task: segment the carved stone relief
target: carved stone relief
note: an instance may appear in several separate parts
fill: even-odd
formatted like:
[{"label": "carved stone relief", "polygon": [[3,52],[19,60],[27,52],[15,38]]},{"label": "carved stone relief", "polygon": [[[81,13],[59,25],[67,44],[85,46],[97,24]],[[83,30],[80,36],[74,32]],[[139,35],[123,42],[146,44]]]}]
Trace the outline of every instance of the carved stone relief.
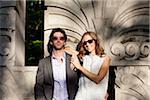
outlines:
[{"label": "carved stone relief", "polygon": [[120,64],[125,65],[150,65],[150,58],[149,60],[150,56],[150,50],[149,37],[148,33],[140,32],[132,32],[130,33],[125,33],[122,35],[117,36],[115,37],[111,40],[109,45],[110,49],[109,48],[110,52],[110,53],[114,59],[113,58],[114,63],[112,64],[118,65],[122,65]]},{"label": "carved stone relief", "polygon": [[13,72],[10,68],[4,67],[5,68],[0,68],[0,74],[1,78],[0,85],[0,100],[22,100],[22,96],[21,98],[22,95],[21,95],[19,90],[16,84],[17,83],[15,79],[14,81],[15,77],[13,74]]},{"label": "carved stone relief", "polygon": [[4,66],[9,65],[9,64],[14,65],[15,59],[15,45],[14,36],[15,36],[14,32],[10,31],[11,32],[7,31],[0,31],[0,43],[1,41],[0,50],[0,65]]},{"label": "carved stone relief", "polygon": [[16,1],[7,1],[5,0],[0,2],[0,75],[1,79],[0,80],[0,100],[22,100],[21,94],[19,92],[18,85],[17,87],[17,82],[15,80],[15,76],[13,74],[13,70],[10,68],[13,68],[15,65],[15,43],[16,25],[16,8],[15,10],[16,5]]},{"label": "carved stone relief", "polygon": [[116,76],[117,76],[116,79],[116,100],[120,100],[118,99],[125,100],[149,100],[150,98],[150,92],[149,94],[150,85],[148,84],[150,80],[149,77],[148,73],[150,72],[150,68],[148,66],[142,67],[144,66],[119,66],[121,67],[117,67]]},{"label": "carved stone relief", "polygon": [[0,44],[1,42],[0,49],[0,65],[4,66],[9,65],[9,64],[14,65],[15,59],[15,20],[16,16],[15,18],[16,13],[14,7],[10,7],[6,8],[8,7],[4,8],[6,7],[0,9],[0,23],[1,21],[0,28]]}]

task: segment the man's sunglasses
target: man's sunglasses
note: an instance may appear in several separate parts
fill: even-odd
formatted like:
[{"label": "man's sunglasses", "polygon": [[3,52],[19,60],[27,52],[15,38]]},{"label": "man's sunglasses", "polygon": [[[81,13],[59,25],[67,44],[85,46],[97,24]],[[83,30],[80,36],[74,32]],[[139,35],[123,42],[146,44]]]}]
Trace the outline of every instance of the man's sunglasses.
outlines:
[{"label": "man's sunglasses", "polygon": [[84,40],[83,45],[87,45],[87,43],[91,44],[92,43],[94,39],[90,39],[92,40],[85,41]]},{"label": "man's sunglasses", "polygon": [[62,41],[66,40],[65,39],[64,37],[52,37],[52,40],[58,40],[58,39]]}]

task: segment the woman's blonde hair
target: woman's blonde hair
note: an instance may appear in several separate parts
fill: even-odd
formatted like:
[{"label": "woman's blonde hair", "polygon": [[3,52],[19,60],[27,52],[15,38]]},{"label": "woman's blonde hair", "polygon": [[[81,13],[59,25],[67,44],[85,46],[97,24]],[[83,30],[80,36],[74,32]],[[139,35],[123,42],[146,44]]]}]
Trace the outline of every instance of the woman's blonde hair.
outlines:
[{"label": "woman's blonde hair", "polygon": [[88,55],[89,53],[84,47],[83,42],[83,38],[86,34],[87,35],[91,36],[93,40],[94,40],[96,45],[95,46],[96,55],[102,56],[104,53],[105,55],[104,50],[100,44],[101,43],[96,33],[94,32],[87,31],[89,32],[85,32],[82,37],[80,41],[77,46],[76,50],[79,51],[79,56],[81,59],[84,55]]}]

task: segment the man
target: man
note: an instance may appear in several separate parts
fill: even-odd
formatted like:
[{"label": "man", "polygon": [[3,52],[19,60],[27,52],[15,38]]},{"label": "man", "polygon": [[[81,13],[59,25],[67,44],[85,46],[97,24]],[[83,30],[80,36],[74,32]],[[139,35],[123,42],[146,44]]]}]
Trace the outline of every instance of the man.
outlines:
[{"label": "man", "polygon": [[53,29],[50,35],[48,45],[47,45],[50,56],[46,57],[39,61],[39,64],[36,77],[36,81],[34,89],[35,95],[35,100],[73,100],[76,94],[78,87],[78,72],[77,72],[73,70],[72,69],[70,65],[71,55],[70,55],[64,51],[64,47],[67,39],[67,36],[64,30],[60,28],[57,28]]}]

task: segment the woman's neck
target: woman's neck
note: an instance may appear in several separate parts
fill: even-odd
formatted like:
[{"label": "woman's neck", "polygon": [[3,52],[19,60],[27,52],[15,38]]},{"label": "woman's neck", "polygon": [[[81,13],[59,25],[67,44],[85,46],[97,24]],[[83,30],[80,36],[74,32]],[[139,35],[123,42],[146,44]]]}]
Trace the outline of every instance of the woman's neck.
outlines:
[{"label": "woman's neck", "polygon": [[90,51],[90,55],[94,56],[95,54],[96,56],[96,53],[94,49],[91,53]]}]

